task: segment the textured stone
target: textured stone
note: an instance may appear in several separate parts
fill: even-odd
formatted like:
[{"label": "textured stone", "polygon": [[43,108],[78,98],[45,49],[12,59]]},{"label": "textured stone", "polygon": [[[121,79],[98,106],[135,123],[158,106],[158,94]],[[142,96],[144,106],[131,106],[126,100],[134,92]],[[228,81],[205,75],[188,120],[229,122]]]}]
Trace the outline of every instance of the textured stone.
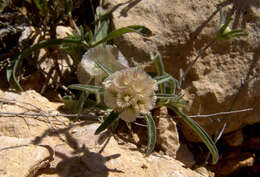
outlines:
[{"label": "textured stone", "polygon": [[[42,170],[38,175],[42,177],[50,177],[73,176],[86,177],[84,176],[93,177],[100,177],[104,176],[115,177],[119,176],[122,177],[126,176],[128,177],[143,176],[147,177],[154,176],[175,176],[200,177],[201,175],[184,166],[182,163],[168,156],[163,156],[158,154],[154,154],[148,157],[144,157],[144,154],[138,151],[132,151],[138,147],[130,143],[124,143],[123,145],[119,145],[117,141],[107,132],[104,133],[98,136],[93,134],[99,125],[100,124],[92,124],[90,125],[82,125],[74,126],[70,131],[71,137],[77,145],[72,148],[66,144],[56,145],[55,150],[56,155],[50,165],[51,168]],[[52,144],[57,144],[60,142],[54,142]]]},{"label": "textured stone", "polygon": [[179,139],[179,137],[177,129],[176,124],[173,120],[171,116],[169,115],[166,107],[161,107],[159,111],[160,112],[154,115],[157,116],[156,121],[157,125],[156,125],[158,130],[157,133],[157,143],[161,150],[167,155],[174,158],[176,157],[176,154],[180,146]]},{"label": "textured stone", "polygon": [[[248,37],[244,37],[226,41],[219,41],[214,45],[209,48],[192,68],[185,81],[185,98],[190,102],[183,110],[190,115],[201,114],[209,114],[226,111],[241,109],[252,107],[254,111],[219,117],[199,119],[195,119],[210,135],[214,135],[218,130],[222,122],[226,120],[227,124],[224,134],[235,131],[249,124],[253,124],[260,121],[259,115],[260,111],[259,95],[255,86],[256,79],[251,80],[239,93],[237,101],[233,104],[233,101],[238,93],[241,83],[246,77],[253,60],[257,61],[260,55],[260,48],[259,35],[260,29],[259,25],[260,21],[259,16],[257,13],[260,9],[260,2],[257,0],[245,1],[238,0],[224,3],[220,0],[211,0],[207,1],[193,0],[166,0],[162,1],[152,0],[143,0],[139,1],[135,1],[129,4],[121,5],[118,9],[113,12],[113,23],[116,28],[134,24],[147,26],[153,32],[152,36],[148,38],[132,33],[127,34],[115,39],[114,41],[125,56],[129,59],[132,57],[138,61],[148,61],[150,51],[159,51],[162,55],[166,71],[178,79],[178,73],[180,68],[186,69],[198,54],[200,49],[206,46],[209,42],[213,40],[219,21],[219,14],[216,7],[223,7],[222,10],[227,10],[234,20],[231,22],[230,27],[238,29],[242,29],[248,33]],[[199,138],[194,138],[195,135],[187,128],[182,128],[185,137],[193,141],[199,141]],[[106,0],[112,6],[119,4],[121,0]],[[260,72],[258,67],[250,71],[250,77]]]},{"label": "textured stone", "polygon": [[[86,120],[74,122],[63,117],[49,118],[49,120],[39,117],[37,119],[26,116],[22,118],[17,116],[9,117],[1,116],[0,123],[0,135],[11,136],[5,138],[9,141],[4,140],[4,136],[0,136],[0,177],[30,177],[34,176],[45,177],[63,177],[67,176],[92,177],[102,177],[106,176],[113,177],[131,177],[140,176],[149,177],[153,176],[200,177],[201,175],[188,168],[183,168],[184,164],[168,156],[164,156],[155,153],[146,158],[143,152],[137,151],[138,147],[136,145],[126,142],[120,145],[114,137],[109,132],[105,132],[98,135],[93,134],[100,124]],[[30,113],[35,113],[39,112],[52,114],[58,113],[57,109],[61,104],[50,102],[35,91],[27,91],[20,94],[9,92],[2,92],[0,89],[1,106],[1,112],[10,112],[19,113],[23,112]],[[169,148],[175,140],[170,138]],[[8,159],[16,163],[6,163]],[[2,149],[11,146],[15,146],[14,148]],[[15,99],[15,104],[9,101]],[[168,127],[174,126],[176,131],[175,123]],[[167,145],[165,140],[163,144]],[[170,153],[175,151],[166,151]],[[50,125],[49,121],[53,122]]]},{"label": "textured stone", "polygon": [[73,34],[73,29],[71,27],[63,26],[59,25],[61,26],[57,26],[56,29],[56,37],[59,39],[61,39]]},{"label": "textured stone", "polygon": [[42,146],[38,146],[30,145],[28,139],[22,139],[11,137],[0,136],[0,172],[0,176],[3,177],[33,177],[39,169],[44,168],[48,165],[51,159],[51,152],[46,148]]},{"label": "textured stone", "polygon": [[18,113],[37,114],[41,113],[43,116],[41,117],[36,116],[32,117],[26,118],[15,116],[10,117],[6,116],[1,117],[0,122],[0,135],[21,138],[26,138],[35,137],[43,134],[53,126],[57,127],[64,127],[64,125],[68,124],[68,119],[61,117],[55,117],[57,118],[49,117],[44,117],[44,113],[45,114],[54,114],[58,113],[57,109],[63,104],[59,103],[51,103],[47,99],[36,92],[32,90],[29,90],[20,94],[9,92],[4,92],[0,93],[0,96],[2,104],[1,109],[0,107],[1,112],[8,112],[13,114]]}]

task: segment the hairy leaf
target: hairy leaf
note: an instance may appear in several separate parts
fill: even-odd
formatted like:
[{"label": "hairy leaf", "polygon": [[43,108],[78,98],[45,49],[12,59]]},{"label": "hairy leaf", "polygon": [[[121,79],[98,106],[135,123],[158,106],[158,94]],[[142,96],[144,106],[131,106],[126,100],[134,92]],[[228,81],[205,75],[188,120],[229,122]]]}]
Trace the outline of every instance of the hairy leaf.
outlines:
[{"label": "hairy leaf", "polygon": [[100,133],[106,129],[114,123],[118,118],[119,113],[112,111],[110,114],[104,121],[97,129],[95,132],[95,136],[96,135]]},{"label": "hairy leaf", "polygon": [[108,68],[104,65],[98,61],[95,62],[97,66],[101,69],[108,75],[114,74],[113,73],[113,71]]},{"label": "hairy leaf", "polygon": [[69,85],[68,88],[77,90],[86,91],[93,93],[102,93],[104,92],[104,88],[97,86],[90,85],[78,84],[72,84],[74,85]]},{"label": "hairy leaf", "polygon": [[102,43],[107,42],[119,36],[130,32],[134,32],[142,35],[147,36],[151,35],[151,31],[147,28],[143,26],[137,25],[131,25],[133,26],[129,26],[118,29],[113,31],[106,36],[106,37],[92,45],[92,47],[94,47]]},{"label": "hairy leaf", "polygon": [[187,123],[187,124],[191,129],[197,133],[197,134],[201,139],[207,147],[209,150],[212,156],[212,163],[215,164],[217,163],[219,156],[217,148],[214,142],[211,138],[196,122],[181,111],[177,108],[170,105],[168,105],[166,106],[173,110],[176,114],[182,118],[183,118],[184,122]]},{"label": "hairy leaf", "polygon": [[24,57],[28,56],[33,52],[42,48],[43,48],[56,45],[60,45],[66,43],[77,44],[85,46],[87,48],[86,44],[79,40],[60,39],[51,39],[49,40],[45,40],[38,43],[26,49],[17,56],[13,61],[14,61],[13,65],[9,67],[8,72],[7,70],[8,81],[12,81],[10,84],[16,89],[20,91],[22,90],[22,88],[19,83],[16,77],[16,73],[18,68],[22,61]]},{"label": "hairy leaf", "polygon": [[[164,63],[163,65],[162,59],[160,53],[158,53],[155,55],[154,55],[151,53],[150,55],[151,59],[154,63],[157,73],[158,76],[162,76],[165,72],[164,67]],[[159,84],[160,90],[161,93],[165,93],[165,84],[163,83],[161,83]]]},{"label": "hairy leaf", "polygon": [[147,123],[148,127],[148,144],[146,152],[146,156],[150,155],[153,151],[156,143],[156,126],[152,116],[150,114],[146,114],[144,117]]}]

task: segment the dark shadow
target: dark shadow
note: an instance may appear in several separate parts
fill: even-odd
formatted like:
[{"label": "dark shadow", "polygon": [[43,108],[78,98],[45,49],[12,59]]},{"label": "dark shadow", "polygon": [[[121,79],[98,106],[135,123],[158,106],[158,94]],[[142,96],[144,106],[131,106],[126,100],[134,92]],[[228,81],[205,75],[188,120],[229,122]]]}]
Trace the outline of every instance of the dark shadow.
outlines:
[{"label": "dark shadow", "polygon": [[83,147],[79,149],[78,149],[74,156],[69,156],[64,153],[59,152],[55,151],[55,156],[60,158],[62,160],[54,167],[50,167],[39,171],[36,176],[43,174],[56,174],[62,177],[85,177],[89,176],[98,177],[106,177],[108,176],[108,172],[115,172],[122,173],[124,172],[116,169],[110,169],[105,166],[105,163],[110,160],[113,159],[120,157],[120,154],[116,154],[105,157],[104,158],[101,154],[89,151],[87,148]]},{"label": "dark shadow", "polygon": [[[110,160],[120,157],[120,154],[115,154],[105,157],[101,155],[101,151],[97,153],[96,152],[92,152],[84,145],[80,146],[77,139],[74,138],[70,133],[71,129],[76,126],[84,126],[90,123],[85,122],[76,125],[59,129],[50,129],[46,130],[42,135],[36,138],[32,142],[32,144],[37,145],[41,144],[42,140],[47,137],[52,136],[58,137],[65,143],[70,146],[72,151],[68,149],[60,150],[55,148],[55,149],[51,156],[56,156],[55,160],[60,159],[54,167],[49,166],[49,167],[38,171],[37,175],[46,174],[56,174],[62,177],[84,177],[88,176],[99,177],[107,177],[109,172],[115,172],[122,173],[124,172],[116,169],[110,169],[106,167],[105,163]],[[103,135],[100,141],[101,143],[105,142],[101,150],[103,150],[106,146],[111,137],[112,136],[107,136]]]}]

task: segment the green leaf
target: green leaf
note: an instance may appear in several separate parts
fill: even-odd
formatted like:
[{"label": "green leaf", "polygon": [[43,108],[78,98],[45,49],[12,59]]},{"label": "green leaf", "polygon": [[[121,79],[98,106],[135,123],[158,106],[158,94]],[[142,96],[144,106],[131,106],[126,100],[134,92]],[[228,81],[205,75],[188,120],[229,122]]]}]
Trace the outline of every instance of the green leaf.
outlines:
[{"label": "green leaf", "polygon": [[154,77],[153,80],[154,78],[157,82],[157,84],[162,84],[162,83],[170,81],[172,78],[172,76],[166,73],[162,74],[164,75]]},{"label": "green leaf", "polygon": [[212,163],[215,164],[217,163],[219,156],[217,148],[214,142],[211,138],[196,122],[181,111],[177,108],[172,106],[173,105],[167,105],[167,107],[173,110],[176,114],[182,118],[183,118],[184,122],[187,123],[187,124],[191,129],[197,133],[197,134],[201,139],[207,147],[209,150],[212,156]]},{"label": "green leaf", "polygon": [[[47,40],[44,40],[26,49],[22,52],[18,56],[14,58],[14,64],[12,68],[9,68],[7,75],[8,75],[8,80],[12,80],[13,81],[12,84],[13,87],[20,91],[22,90],[22,88],[19,83],[16,77],[16,73],[18,68],[22,62],[23,58],[30,55],[33,51],[39,50],[39,49],[51,46],[64,44],[67,43],[76,44],[84,46],[86,48],[87,48],[86,44],[81,41],[81,40],[63,39],[51,39]],[[11,76],[10,74],[11,71]]]},{"label": "green leaf", "polygon": [[248,36],[248,34],[246,33],[241,33],[237,34],[230,34],[229,36],[230,38],[237,37]]},{"label": "green leaf", "polygon": [[115,132],[119,124],[119,119],[118,119],[113,122],[111,128],[113,133],[114,132]]},{"label": "green leaf", "polygon": [[104,88],[97,86],[90,85],[78,84],[72,84],[74,85],[69,85],[68,88],[77,90],[86,91],[93,93],[102,93],[104,92]]},{"label": "green leaf", "polygon": [[113,74],[113,71],[108,68],[104,65],[98,61],[95,62],[98,67],[103,70],[106,74],[110,75]]},{"label": "green leaf", "polygon": [[[155,55],[152,53],[150,53],[151,60],[152,60],[155,66],[157,73],[158,76],[162,76],[165,72],[164,67],[164,63],[163,65],[162,59],[160,53],[158,53]],[[162,82],[159,86],[160,87],[160,91],[161,93],[165,93],[165,86]]]},{"label": "green leaf", "polygon": [[176,94],[176,90],[178,85],[178,81],[177,80],[173,78],[174,79],[172,79],[168,82],[170,82],[170,87],[171,85],[170,90],[168,93],[167,90],[166,88],[166,93],[175,94]]},{"label": "green leaf", "polygon": [[[93,31],[95,31],[94,35],[95,37],[95,41],[99,41],[106,37],[108,34],[109,28],[109,24],[110,22],[108,18],[101,20],[102,19],[101,17],[105,14],[105,10],[103,10],[103,8],[99,6],[99,7],[96,8],[95,21],[97,22],[95,26],[95,30]],[[107,42],[102,43],[105,45],[106,43]]]},{"label": "green leaf", "polygon": [[[164,75],[154,77],[153,80],[154,78],[157,82],[157,84],[167,83],[165,85],[166,94],[167,93],[174,94],[176,93],[176,89],[178,85],[178,81],[170,75],[167,73],[162,74]],[[169,89],[166,87],[170,86],[170,88]],[[167,84],[168,82],[168,86]]]},{"label": "green leaf", "polygon": [[148,144],[146,152],[146,156],[150,155],[153,151],[156,143],[156,128],[155,123],[152,116],[150,114],[146,114],[144,117],[147,123],[148,127]]},{"label": "green leaf", "polygon": [[70,112],[71,113],[78,113],[82,111],[85,104],[85,102],[88,96],[85,92],[82,92],[79,98],[80,99],[73,99],[73,97],[71,96],[64,96],[62,99],[64,103],[64,108],[65,110]]},{"label": "green leaf", "polygon": [[115,122],[118,118],[119,113],[114,111],[113,110],[110,114],[105,120],[97,129],[95,132],[95,136],[96,135],[102,132],[103,131]]},{"label": "green leaf", "polygon": [[[95,31],[95,41],[99,41],[106,37],[108,35],[109,25],[109,21],[104,21],[98,26],[100,27],[96,30]],[[105,45],[106,43],[107,42],[102,43]]]},{"label": "green leaf", "polygon": [[156,70],[159,76],[163,75],[165,71],[164,68],[164,66],[160,53],[158,53],[155,55],[151,53],[150,52],[151,60],[154,62]]},{"label": "green leaf", "polygon": [[224,24],[225,24],[226,20],[226,11],[224,11],[220,10],[220,16],[219,27]]},{"label": "green leaf", "polygon": [[166,94],[162,93],[157,93],[156,96],[158,99],[174,99],[178,98],[178,95],[170,94],[168,94],[164,93]]},{"label": "green leaf", "polygon": [[110,33],[104,38],[102,40],[98,41],[90,47],[94,47],[102,43],[107,42],[119,36],[130,32],[134,32],[140,34],[144,36],[148,36],[151,35],[151,31],[147,28],[143,26],[137,25],[131,25],[133,26],[129,26],[125,27],[115,30]]}]

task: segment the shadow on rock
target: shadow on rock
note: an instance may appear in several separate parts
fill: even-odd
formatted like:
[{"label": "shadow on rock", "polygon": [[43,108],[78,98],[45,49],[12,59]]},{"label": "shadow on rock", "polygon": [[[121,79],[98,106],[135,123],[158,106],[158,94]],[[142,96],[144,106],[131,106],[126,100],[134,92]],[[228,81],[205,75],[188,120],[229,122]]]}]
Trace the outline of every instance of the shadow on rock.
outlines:
[{"label": "shadow on rock", "polygon": [[122,171],[115,169],[110,169],[106,167],[105,163],[110,160],[118,158],[121,154],[116,154],[105,157],[104,158],[101,154],[89,151],[87,148],[84,147],[79,150],[77,150],[77,154],[73,156],[71,156],[61,152],[55,152],[55,156],[61,159],[61,161],[54,167],[50,167],[43,170],[39,171],[38,175],[51,174],[55,174],[62,177],[87,177],[85,176],[92,177],[107,177],[109,171],[114,172],[123,173]]},{"label": "shadow on rock", "polygon": [[[92,131],[91,125],[85,122],[83,122],[76,125],[73,125],[69,127],[59,129],[55,129],[51,128],[47,130],[40,136],[39,136],[31,142],[36,145],[43,144],[43,145],[48,144],[53,148],[54,154],[54,159],[50,164],[48,168],[43,169],[38,172],[38,176],[43,174],[49,175],[53,174],[62,177],[107,177],[109,172],[114,172],[122,173],[124,172],[116,169],[110,169],[106,167],[106,162],[112,159],[120,158],[120,154],[113,154],[105,157],[101,155],[101,151],[97,151],[97,148],[94,148],[96,152],[88,150],[93,148],[93,142],[98,142],[98,144],[102,143],[103,148],[100,148],[103,150],[110,139],[109,136],[103,136],[102,142],[99,142],[100,137],[96,136]],[[74,131],[81,132],[78,134],[74,132]]]}]

